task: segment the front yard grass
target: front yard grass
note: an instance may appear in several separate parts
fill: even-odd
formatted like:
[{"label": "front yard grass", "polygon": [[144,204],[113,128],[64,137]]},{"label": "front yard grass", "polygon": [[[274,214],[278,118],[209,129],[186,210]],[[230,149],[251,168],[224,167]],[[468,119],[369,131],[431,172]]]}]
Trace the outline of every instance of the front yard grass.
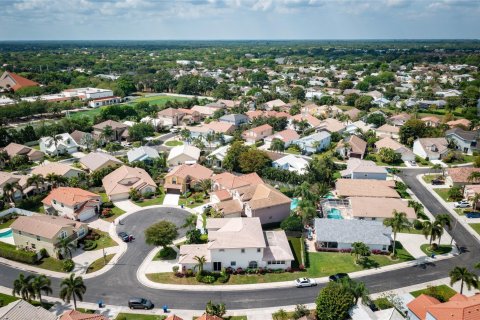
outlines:
[{"label": "front yard grass", "polygon": [[108,264],[115,255],[116,254],[110,254],[105,256],[105,261],[103,257],[102,257],[96,260],[88,266],[87,273],[91,273],[97,271],[101,269],[107,264]]},{"label": "front yard grass", "polygon": [[52,271],[60,272],[64,272],[63,267],[63,261],[52,257],[45,257],[35,264],[35,266],[40,268]]},{"label": "front yard grass", "polygon": [[[457,208],[453,210],[459,215],[465,215],[465,211],[466,209],[461,208]],[[469,208],[468,210],[470,211]]]},{"label": "front yard grass", "polygon": [[438,255],[445,254],[451,252],[452,248],[452,246],[450,245],[439,245],[436,250],[431,251],[430,249],[430,245],[428,244],[422,244],[420,248],[427,256],[430,256],[432,253]]},{"label": "front yard grass", "polygon": [[[125,211],[115,206],[112,208],[111,209],[111,216],[107,218],[101,218],[109,222],[111,222],[115,220],[117,218],[125,213]],[[109,202],[108,195],[107,197],[106,193],[100,193],[102,203],[107,202]]]},{"label": "front yard grass", "polygon": [[161,194],[151,199],[146,199],[142,201],[138,201],[134,203],[138,205],[139,206],[144,207],[148,206],[159,205],[163,204],[164,199],[165,197],[165,193],[161,193]]},{"label": "front yard grass", "polygon": [[436,189],[432,189],[446,202],[450,202],[448,193],[450,189],[448,188],[434,188]]},{"label": "front yard grass", "polygon": [[[9,295],[1,293],[0,294],[0,307],[4,306],[12,302],[16,301],[20,299],[20,297],[16,297]],[[41,305],[39,301],[30,301],[29,303],[35,306],[40,306],[47,310],[49,310],[53,305],[53,304],[45,302],[44,301]]]},{"label": "front yard grass", "polygon": [[202,197],[200,198],[199,196],[197,199],[196,195],[200,193],[192,193],[190,197],[186,198],[186,199],[181,196],[179,200],[179,205],[183,205],[189,208],[193,208],[209,202],[209,198],[207,197],[208,198],[203,197],[203,192],[201,192]]},{"label": "front yard grass", "polygon": [[428,184],[431,184],[432,181],[436,179],[441,175],[439,174],[427,174],[429,175],[425,175],[421,178]]},{"label": "front yard grass", "polygon": [[119,245],[111,238],[107,232],[102,231],[95,229],[95,232],[99,234],[100,236],[101,237],[97,240],[92,240],[97,243],[96,250],[111,247]]},{"label": "front yard grass", "polygon": [[442,302],[446,302],[447,301],[453,296],[457,293],[457,292],[448,286],[446,285],[441,285],[437,286],[434,286],[424,289],[411,292],[409,293],[416,298],[422,294],[425,294],[434,296],[439,300]]},{"label": "front yard grass", "polygon": [[471,223],[473,224],[469,224],[475,231],[476,232],[479,234],[480,234],[480,223]]},{"label": "front yard grass", "polygon": [[395,248],[397,260],[398,259],[402,261],[408,261],[415,260],[415,259],[403,246],[400,241],[396,241],[396,248]]},{"label": "front yard grass", "polygon": [[293,254],[295,260],[292,263],[292,268],[298,268],[300,264],[304,264],[303,259],[303,246],[302,244],[303,240],[302,238],[292,237],[288,237],[288,241]]},{"label": "front yard grass", "polygon": [[286,153],[297,155],[301,154],[300,153],[300,151],[296,148],[292,147],[290,147],[286,149],[285,152]]},{"label": "front yard grass", "polygon": [[179,146],[183,145],[183,142],[178,140],[169,140],[171,141],[167,141],[166,140],[165,145],[171,147]]},{"label": "front yard grass", "polygon": [[[300,277],[306,277],[315,278],[328,276],[337,273],[347,273],[385,266],[414,259],[407,251],[402,252],[397,250],[398,260],[392,260],[389,256],[383,255],[372,255],[366,259],[364,263],[358,265],[354,263],[354,256],[349,253],[317,252],[312,252],[308,253],[310,267],[303,271],[295,272],[273,273],[269,273],[262,275],[231,275],[228,285],[247,284],[264,283],[286,281],[292,281]],[[191,285],[199,284],[194,277],[184,278],[178,278],[171,272],[166,273],[161,273],[147,274],[148,279],[155,282]],[[223,285],[219,282],[216,282],[212,285]]]},{"label": "front yard grass", "polygon": [[167,317],[166,316],[162,315],[157,315],[141,314],[119,313],[116,318],[116,320],[163,320]]}]

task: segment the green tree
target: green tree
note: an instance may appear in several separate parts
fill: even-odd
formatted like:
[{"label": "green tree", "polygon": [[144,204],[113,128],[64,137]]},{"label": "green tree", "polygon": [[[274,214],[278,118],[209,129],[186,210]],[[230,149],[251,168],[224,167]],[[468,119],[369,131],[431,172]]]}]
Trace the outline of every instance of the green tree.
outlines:
[{"label": "green tree", "polygon": [[283,308],[272,314],[274,320],[288,320],[289,318],[289,317],[287,313]]},{"label": "green tree", "polygon": [[225,170],[230,171],[234,171],[238,172],[240,171],[239,160],[240,155],[245,152],[248,148],[248,147],[244,145],[242,141],[234,141],[230,146],[227,152],[222,165]]},{"label": "green tree", "polygon": [[14,201],[15,203],[15,195],[16,191],[18,191],[22,192],[22,188],[18,182],[7,182],[3,187],[3,193],[8,200],[13,203]]},{"label": "green tree", "polygon": [[195,269],[198,269],[198,273],[201,275],[203,273],[203,269],[204,265],[206,262],[207,261],[205,256],[195,256],[194,259],[197,263],[195,266]]},{"label": "green tree", "polygon": [[351,279],[345,278],[341,280],[341,284],[354,298],[354,304],[358,303],[359,299],[362,299],[362,303],[366,304],[367,306],[370,301],[369,294],[369,292],[364,283],[359,281],[355,281]]},{"label": "green tree", "polygon": [[386,120],[384,116],[380,113],[373,113],[367,116],[366,123],[371,124],[378,128],[386,123]]},{"label": "green tree", "polygon": [[19,295],[23,300],[29,301],[33,298],[35,294],[32,286],[32,282],[35,276],[31,275],[26,276],[22,273],[21,272],[16,280],[14,280],[13,286],[12,295],[15,296]]},{"label": "green tree", "polygon": [[129,134],[130,138],[134,141],[143,141],[146,137],[150,137],[154,135],[155,131],[152,125],[147,123],[140,122],[135,124],[128,129]]},{"label": "green tree", "polygon": [[167,221],[161,221],[154,224],[149,227],[145,230],[145,239],[147,244],[152,245],[161,246],[165,248],[169,245],[171,245],[173,241],[178,237],[178,231],[176,225],[171,222]]},{"label": "green tree", "polygon": [[355,101],[355,107],[361,110],[368,111],[372,107],[373,97],[365,95],[361,96]]},{"label": "green tree", "polygon": [[383,147],[384,148],[380,148],[379,152],[378,152],[380,159],[384,162],[388,164],[393,164],[397,163],[401,161],[401,154],[397,153],[392,149]]},{"label": "green tree", "polygon": [[83,278],[72,273],[69,277],[63,279],[60,285],[61,287],[59,296],[64,302],[69,303],[73,297],[74,308],[76,311],[77,305],[76,306],[77,300],[83,301],[83,296],[86,291],[86,287],[83,281]]},{"label": "green tree", "polygon": [[72,258],[72,250],[76,250],[76,246],[70,239],[66,238],[63,238],[58,241],[57,248],[58,252],[59,252],[64,256],[68,256],[71,260]]},{"label": "green tree", "polygon": [[443,228],[448,228],[450,231],[452,228],[451,217],[446,213],[442,214],[440,214],[435,217],[435,221],[442,227],[442,231],[439,235],[438,238],[438,242],[440,246],[441,240],[441,238],[443,234]]},{"label": "green tree", "polygon": [[271,143],[270,150],[275,151],[284,151],[285,149],[285,144],[281,139],[275,138],[274,138]]},{"label": "green tree", "polygon": [[243,173],[259,172],[263,169],[271,165],[271,160],[266,153],[267,152],[257,149],[250,148],[246,151],[241,153],[238,159],[238,164],[240,168]]},{"label": "green tree", "polygon": [[294,214],[292,214],[283,220],[280,225],[281,229],[285,230],[286,231],[302,231],[304,227],[302,220],[298,215]]},{"label": "green tree", "polygon": [[206,311],[205,309],[207,315],[218,316],[216,317],[221,317],[226,314],[226,309],[225,304],[221,303],[217,304],[213,303],[211,300],[207,303],[206,307]]},{"label": "green tree", "polygon": [[370,253],[371,253],[369,248],[365,243],[361,242],[354,242],[352,245],[352,249],[351,254],[355,256],[355,261],[357,264],[360,263],[360,258],[362,258],[362,259],[370,255]]},{"label": "green tree", "polygon": [[400,137],[400,142],[405,145],[412,146],[414,141],[418,138],[424,138],[427,132],[426,126],[424,121],[418,119],[412,118],[405,122],[405,123],[400,129],[399,135]]},{"label": "green tree", "polygon": [[407,218],[406,213],[394,210],[393,212],[393,216],[390,218],[386,218],[383,222],[385,226],[390,227],[392,228],[393,236],[393,246],[392,253],[394,257],[396,254],[396,240],[397,234],[398,232],[402,232],[404,230],[408,230],[411,226],[411,225]]},{"label": "green tree", "polygon": [[441,237],[443,233],[443,228],[439,221],[436,220],[432,222],[430,221],[423,221],[422,226],[422,233],[425,237],[426,239],[430,238],[429,243],[431,249],[432,247],[432,242]]},{"label": "green tree", "polygon": [[41,275],[34,277],[31,283],[33,294],[34,297],[39,299],[40,303],[42,303],[42,292],[46,294],[51,294],[52,292],[50,279],[44,275]]},{"label": "green tree", "polygon": [[329,282],[325,287],[321,289],[318,296],[316,300],[316,309],[317,315],[321,315],[321,320],[344,320],[349,317],[349,313],[350,308],[354,305],[354,297],[345,287],[338,283],[334,282]]},{"label": "green tree", "polygon": [[128,75],[124,75],[117,79],[117,88],[122,91],[125,95],[129,95],[137,90],[136,89],[135,83],[132,77]]},{"label": "green tree", "polygon": [[456,266],[449,274],[450,280],[450,284],[451,286],[461,280],[460,294],[463,294],[464,283],[465,284],[469,291],[472,287],[478,290],[479,286],[479,280],[478,276],[474,273],[470,272],[467,268],[463,267]]},{"label": "green tree", "polygon": [[339,84],[339,89],[343,90],[348,89],[352,89],[354,86],[353,82],[351,80],[345,79],[346,80],[342,80]]},{"label": "green tree", "polygon": [[305,91],[302,87],[298,86],[297,86],[293,88],[292,88],[290,92],[292,98],[296,100],[297,102],[302,101],[302,102],[305,101],[306,96]]},{"label": "green tree", "polygon": [[30,186],[35,185],[36,189],[38,190],[41,184],[42,185],[45,181],[45,180],[42,175],[36,174],[32,174],[27,180],[27,185]]}]

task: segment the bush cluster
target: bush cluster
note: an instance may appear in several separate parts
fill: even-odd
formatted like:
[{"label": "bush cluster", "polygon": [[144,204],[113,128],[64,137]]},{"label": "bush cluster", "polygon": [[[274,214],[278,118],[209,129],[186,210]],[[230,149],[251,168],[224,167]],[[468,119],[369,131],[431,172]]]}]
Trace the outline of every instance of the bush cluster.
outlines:
[{"label": "bush cluster", "polygon": [[73,270],[75,265],[72,259],[67,259],[63,261],[63,265],[62,267],[63,271],[68,272],[72,271]]},{"label": "bush cluster", "polygon": [[0,242],[0,257],[6,258],[7,259],[25,263],[30,264],[34,264],[38,261],[37,256],[35,252],[32,252],[18,249],[14,246],[6,243]]},{"label": "bush cluster", "polygon": [[91,251],[95,249],[96,249],[97,245],[97,242],[96,242],[92,240],[85,240],[84,245],[84,250],[87,251]]}]

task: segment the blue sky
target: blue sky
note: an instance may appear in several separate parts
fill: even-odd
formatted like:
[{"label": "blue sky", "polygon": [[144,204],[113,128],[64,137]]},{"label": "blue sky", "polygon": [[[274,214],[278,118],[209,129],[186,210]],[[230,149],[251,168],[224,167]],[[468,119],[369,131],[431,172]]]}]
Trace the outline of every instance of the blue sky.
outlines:
[{"label": "blue sky", "polygon": [[150,39],[154,40],[171,39],[442,39],[480,39],[480,0],[117,0],[0,0],[0,40],[93,40]]}]

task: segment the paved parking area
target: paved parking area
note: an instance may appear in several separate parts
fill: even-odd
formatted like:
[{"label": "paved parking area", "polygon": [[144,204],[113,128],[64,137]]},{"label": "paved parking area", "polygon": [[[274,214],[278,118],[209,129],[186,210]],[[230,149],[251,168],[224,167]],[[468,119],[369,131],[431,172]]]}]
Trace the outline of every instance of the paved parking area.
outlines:
[{"label": "paved parking area", "polygon": [[178,205],[180,196],[179,194],[171,194],[167,193],[165,196],[163,203],[163,205],[176,206]]}]

